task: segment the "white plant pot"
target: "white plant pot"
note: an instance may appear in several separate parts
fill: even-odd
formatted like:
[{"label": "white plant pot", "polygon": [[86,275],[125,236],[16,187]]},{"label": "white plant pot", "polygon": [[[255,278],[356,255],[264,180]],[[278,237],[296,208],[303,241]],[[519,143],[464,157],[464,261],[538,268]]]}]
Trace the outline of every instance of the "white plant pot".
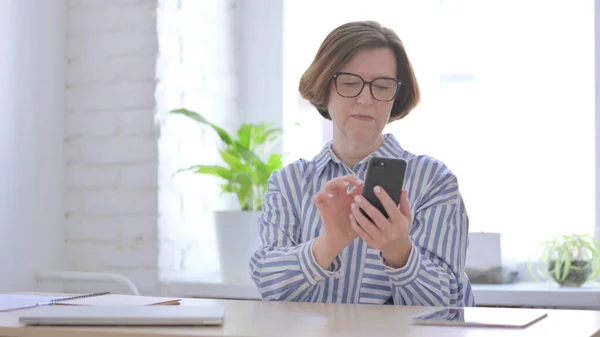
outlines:
[{"label": "white plant pot", "polygon": [[222,278],[222,282],[227,284],[250,285],[254,285],[250,275],[249,262],[252,255],[261,245],[257,221],[261,213],[257,211],[217,211],[214,213],[215,223],[214,221],[219,254],[219,258]]}]

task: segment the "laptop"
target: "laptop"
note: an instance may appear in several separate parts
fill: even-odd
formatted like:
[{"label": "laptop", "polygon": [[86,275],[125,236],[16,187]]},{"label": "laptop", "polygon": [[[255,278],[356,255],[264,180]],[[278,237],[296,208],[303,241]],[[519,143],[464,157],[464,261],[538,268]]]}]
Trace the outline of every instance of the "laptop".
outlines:
[{"label": "laptop", "polygon": [[40,306],[22,312],[19,316],[19,322],[24,325],[51,326],[170,326],[209,326],[222,325],[225,317],[225,308],[219,305],[209,306],[164,306],[160,305],[154,306],[77,306],[56,305],[52,306]]}]

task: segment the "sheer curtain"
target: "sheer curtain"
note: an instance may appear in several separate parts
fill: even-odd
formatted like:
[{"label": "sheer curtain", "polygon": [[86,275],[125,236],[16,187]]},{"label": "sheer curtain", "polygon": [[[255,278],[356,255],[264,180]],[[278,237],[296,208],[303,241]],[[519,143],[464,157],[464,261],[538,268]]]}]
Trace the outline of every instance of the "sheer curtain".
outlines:
[{"label": "sheer curtain", "polygon": [[341,23],[352,20],[373,19],[395,30],[405,44],[423,91],[423,103],[405,119],[389,125],[385,131],[393,133],[408,151],[432,156],[446,163],[457,175],[471,220],[471,232],[498,232],[502,234],[504,260],[522,261],[528,258],[532,248],[552,233],[592,233],[594,229],[594,1],[571,1],[513,0],[505,1],[448,0],[440,1],[407,0],[403,1],[326,1],[286,1],[285,33],[286,117],[288,121],[300,119],[304,123],[297,133],[287,134],[286,147],[291,159],[300,157],[311,158],[330,137],[330,124],[321,120],[317,112],[298,97],[297,84],[302,73],[310,63],[321,41],[329,31]]}]

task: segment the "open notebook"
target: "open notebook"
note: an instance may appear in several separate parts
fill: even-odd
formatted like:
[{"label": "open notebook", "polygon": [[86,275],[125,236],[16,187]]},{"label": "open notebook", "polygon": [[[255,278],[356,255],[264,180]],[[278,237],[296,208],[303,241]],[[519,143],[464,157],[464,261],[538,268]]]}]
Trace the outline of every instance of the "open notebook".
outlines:
[{"label": "open notebook", "polygon": [[67,297],[62,297],[38,295],[2,294],[0,294],[0,312],[24,309],[40,306],[53,305],[72,305],[95,306],[138,306],[161,305],[176,305],[180,304],[181,299],[177,298],[125,295],[113,294],[105,292],[103,293],[86,294]]}]

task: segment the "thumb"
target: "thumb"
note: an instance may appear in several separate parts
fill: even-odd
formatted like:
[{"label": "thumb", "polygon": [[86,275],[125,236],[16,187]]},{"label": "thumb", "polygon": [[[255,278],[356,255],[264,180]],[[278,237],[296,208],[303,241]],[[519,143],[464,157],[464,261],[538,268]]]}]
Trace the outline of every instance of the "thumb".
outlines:
[{"label": "thumb", "polygon": [[400,200],[399,208],[401,212],[404,216],[411,217],[411,213],[410,204],[407,196],[408,192],[407,190],[402,190]]}]

